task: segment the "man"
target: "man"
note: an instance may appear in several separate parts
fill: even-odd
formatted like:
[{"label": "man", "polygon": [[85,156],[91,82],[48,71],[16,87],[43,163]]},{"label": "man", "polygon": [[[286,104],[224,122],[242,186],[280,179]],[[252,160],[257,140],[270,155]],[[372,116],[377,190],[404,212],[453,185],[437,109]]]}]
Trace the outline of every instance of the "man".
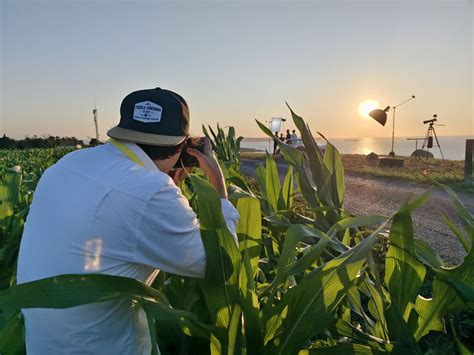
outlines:
[{"label": "man", "polygon": [[291,136],[290,130],[288,129],[287,128],[286,133],[285,142],[290,145],[292,145]]},{"label": "man", "polygon": [[277,137],[272,140],[274,141],[273,148],[273,155],[276,155],[277,153],[278,143],[278,133],[280,132],[275,132],[275,137]]},{"label": "man", "polygon": [[295,142],[298,137],[296,133],[296,130],[293,130],[291,136],[292,141]]},{"label": "man", "polygon": [[[26,223],[21,243],[18,265],[18,284],[66,273],[100,273],[134,278],[144,282],[159,270],[192,277],[204,277],[206,257],[196,216],[176,185],[187,173],[182,169],[174,169],[189,133],[189,114],[187,102],[179,95],[171,91],[158,88],[133,92],[123,100],[120,110],[120,124],[107,132],[114,140],[104,145],[71,153],[46,170],[38,184]],[[34,354],[150,354],[151,345],[146,317],[143,311],[128,300],[105,302],[65,309],[24,309],[27,353]],[[221,197],[222,211],[230,231],[235,235],[238,213],[228,200],[223,175],[210,147],[210,143],[206,139],[203,153],[189,148],[188,153],[197,159],[200,167]]]}]

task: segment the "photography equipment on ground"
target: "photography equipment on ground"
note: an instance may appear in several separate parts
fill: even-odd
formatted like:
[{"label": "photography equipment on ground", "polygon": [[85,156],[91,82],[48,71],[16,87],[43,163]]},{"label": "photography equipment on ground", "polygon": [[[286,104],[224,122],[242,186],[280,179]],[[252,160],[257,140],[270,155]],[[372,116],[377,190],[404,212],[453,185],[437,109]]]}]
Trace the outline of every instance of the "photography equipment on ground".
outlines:
[{"label": "photography equipment on ground", "polygon": [[179,159],[174,168],[189,167],[199,167],[199,164],[196,158],[187,153],[186,149],[191,148],[195,149],[203,153],[204,151],[204,137],[189,137],[185,142]]},{"label": "photography equipment on ground", "polygon": [[[283,130],[284,130],[284,124],[286,121],[286,119],[282,117],[272,117],[270,121],[266,121],[269,125],[270,130],[275,133],[280,131]],[[269,146],[268,150],[271,151],[271,140],[269,137],[268,142],[268,146]]]},{"label": "photography equipment on ground", "polygon": [[392,111],[393,115],[392,122],[392,143],[391,150],[389,154],[390,157],[395,157],[394,146],[394,135],[395,123],[396,109],[406,103],[414,99],[415,99],[415,95],[411,95],[408,99],[395,106],[391,107],[392,106],[386,106],[385,109],[378,109],[372,110],[369,114],[370,118],[371,117],[384,126],[387,120],[387,112]]},{"label": "photography equipment on ground", "polygon": [[419,157],[423,157],[427,156],[427,152],[424,152],[421,148],[419,151],[418,146],[418,142],[424,141],[426,139],[423,137],[419,137],[417,138],[408,138],[405,140],[410,141],[415,141],[415,152],[414,150],[410,157],[411,158],[413,158],[417,160]]},{"label": "photography equipment on ground", "polygon": [[445,125],[436,124],[437,120],[437,114],[433,114],[433,118],[428,120],[424,120],[423,123],[425,124],[429,124],[424,140],[422,148],[424,150],[426,146],[426,150],[427,154],[426,157],[428,157],[429,149],[434,147],[433,141],[433,137],[436,141],[436,145],[439,149],[441,156],[444,162],[444,157],[441,148],[436,132],[434,126],[443,126]]}]

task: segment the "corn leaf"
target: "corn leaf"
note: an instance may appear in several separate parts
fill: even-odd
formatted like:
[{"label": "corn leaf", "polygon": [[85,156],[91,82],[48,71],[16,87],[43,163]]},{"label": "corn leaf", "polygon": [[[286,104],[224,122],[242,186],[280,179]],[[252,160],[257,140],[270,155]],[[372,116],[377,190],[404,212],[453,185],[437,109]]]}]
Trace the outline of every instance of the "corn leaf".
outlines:
[{"label": "corn leaf", "polygon": [[[387,252],[385,272],[385,282],[388,287],[392,302],[398,311],[403,315],[410,310],[413,305],[413,301],[416,297],[426,274],[426,270],[422,263],[418,260],[415,250],[413,228],[410,206],[406,205],[395,214],[391,228],[389,237],[390,241],[390,246]],[[405,318],[407,321],[408,315]]]},{"label": "corn leaf", "polygon": [[4,175],[2,179],[0,179],[0,222],[2,222],[4,218],[13,214],[13,209],[15,205],[19,202],[19,190],[21,182],[22,174],[12,170],[7,170]]},{"label": "corn leaf", "polygon": [[331,177],[331,185],[332,199],[337,207],[342,207],[344,198],[345,190],[344,171],[342,163],[342,158],[337,150],[322,134],[318,132],[327,142],[326,148],[324,156],[324,163]]},{"label": "corn leaf", "polygon": [[200,281],[201,287],[204,293],[212,322],[217,326],[227,328],[229,325],[233,307],[238,299],[238,275],[240,270],[241,258],[233,237],[229,231],[221,212],[221,203],[220,198],[212,186],[206,181],[196,176],[192,175],[190,179],[195,188],[197,199],[197,211],[200,223],[201,234],[206,252],[207,260],[206,275],[205,279]]},{"label": "corn leaf", "polygon": [[160,292],[134,279],[116,276],[96,274],[88,274],[86,275],[61,275],[13,286],[0,292],[0,311],[4,314],[24,308],[67,308],[92,303],[128,298],[141,302],[145,302],[147,311],[152,312],[156,320],[172,320],[188,330],[194,336],[209,338],[211,328],[197,321],[193,314],[185,311],[177,310],[171,307],[165,296]]},{"label": "corn leaf", "polygon": [[293,167],[290,165],[288,168],[283,185],[281,189],[280,194],[278,200],[278,210],[290,210],[293,205],[293,201],[294,187],[293,189],[294,182],[293,171]]},{"label": "corn leaf", "polygon": [[[471,289],[471,293],[474,286],[474,248],[471,248],[470,252],[465,258],[462,264],[452,269],[441,269],[451,277],[451,282],[447,283],[441,279],[438,273],[437,273],[433,282],[433,296],[430,300],[418,295],[415,305],[415,309],[418,315],[415,326],[415,336],[417,340],[432,330],[442,331],[444,327],[443,317],[448,314],[456,310],[462,309],[465,305],[462,295],[458,294],[459,290],[451,286],[455,279],[459,284],[462,290],[463,288]],[[444,275],[445,280],[448,275]]]},{"label": "corn leaf", "polygon": [[266,197],[269,204],[273,211],[275,212],[279,210],[278,205],[278,200],[280,195],[281,185],[275,160],[267,153],[266,157],[265,172],[265,177]]},{"label": "corn leaf", "polygon": [[[378,236],[379,230],[376,230],[372,235],[347,252],[319,267],[308,274],[294,287],[290,289],[283,298],[266,319],[282,312],[284,308],[288,306],[288,314],[282,322],[280,331],[275,333],[280,334],[271,341],[271,348],[278,354],[296,353],[300,349],[314,336],[323,330],[331,320],[336,308],[354,284],[359,275],[360,270],[364,264]],[[315,323],[314,319],[319,319]]]},{"label": "corn leaf", "polygon": [[240,242],[240,250],[242,254],[247,254],[251,269],[251,278],[253,279],[256,275],[258,271],[258,265],[261,248],[262,227],[261,222],[261,216],[260,203],[258,199],[251,197],[237,199],[236,206],[239,212],[240,216],[236,231]]}]

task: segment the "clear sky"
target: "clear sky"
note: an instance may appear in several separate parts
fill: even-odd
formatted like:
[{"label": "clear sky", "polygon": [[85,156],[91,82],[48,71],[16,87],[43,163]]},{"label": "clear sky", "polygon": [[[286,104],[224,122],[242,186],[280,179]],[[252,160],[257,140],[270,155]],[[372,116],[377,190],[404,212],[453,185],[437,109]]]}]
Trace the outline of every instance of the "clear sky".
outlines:
[{"label": "clear sky", "polygon": [[427,128],[421,122],[436,113],[445,126],[437,129],[439,135],[473,135],[473,60],[474,0],[388,1],[179,1],[175,2],[98,0],[92,1],[43,1],[1,0],[1,102],[0,133],[18,138],[27,135],[65,135],[83,138],[94,135],[92,112],[94,97],[99,113],[100,134],[104,139],[106,130],[118,122],[121,99],[131,91],[158,86],[176,91],[186,98],[190,106],[193,134],[199,134],[201,124],[233,125],[243,136],[262,136],[253,119],[268,120],[273,116],[290,117],[284,101],[308,121],[313,131],[318,130],[331,137],[391,136],[391,120],[384,128],[372,119],[363,118],[358,111],[359,104],[366,100],[376,100],[383,107],[400,103],[414,94],[417,98],[397,110],[396,136],[422,135]]}]

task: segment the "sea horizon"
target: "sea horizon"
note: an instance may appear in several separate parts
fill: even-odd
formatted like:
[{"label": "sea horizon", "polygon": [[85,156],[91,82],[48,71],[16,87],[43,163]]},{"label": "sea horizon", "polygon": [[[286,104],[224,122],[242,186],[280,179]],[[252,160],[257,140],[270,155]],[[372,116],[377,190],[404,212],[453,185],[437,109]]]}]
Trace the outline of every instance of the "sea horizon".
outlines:
[{"label": "sea horizon", "polygon": [[[343,154],[359,154],[366,155],[373,152],[379,155],[387,155],[391,150],[391,137],[372,137],[350,138],[326,138]],[[474,139],[474,135],[444,135],[438,137],[439,142],[444,158],[450,160],[465,160],[465,145],[467,139]],[[396,155],[405,156],[410,156],[415,149],[421,149],[423,144],[424,137],[418,136],[397,136],[394,141],[394,150]],[[241,148],[253,149],[261,151],[267,150],[272,151],[273,146],[269,138],[261,137],[244,137],[241,143]],[[442,159],[441,153],[438,147],[435,146],[429,150],[435,158]],[[321,137],[315,136],[316,141],[320,143],[325,142]],[[407,140],[407,138],[422,138],[417,143],[412,140]]]}]

